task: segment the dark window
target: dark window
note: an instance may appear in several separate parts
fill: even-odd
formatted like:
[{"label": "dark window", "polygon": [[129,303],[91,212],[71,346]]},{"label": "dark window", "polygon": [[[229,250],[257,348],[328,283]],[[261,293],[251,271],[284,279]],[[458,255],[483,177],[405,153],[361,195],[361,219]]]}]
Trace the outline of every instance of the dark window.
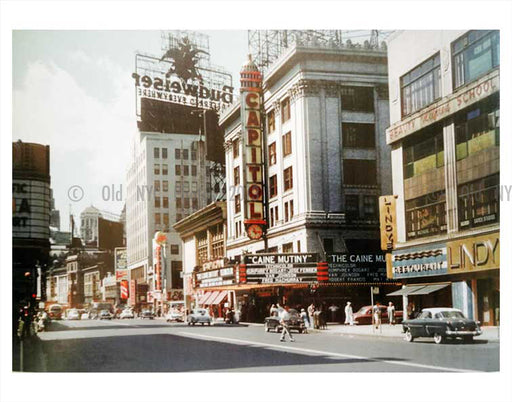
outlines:
[{"label": "dark window", "polygon": [[155,180],[154,183],[155,192],[156,191],[160,191],[160,182],[159,180]]},{"label": "dark window", "polygon": [[281,102],[281,119],[282,123],[283,123],[289,120],[291,116],[290,107],[290,99],[288,98]]},{"label": "dark window", "polygon": [[171,244],[171,254],[175,255],[179,254],[179,245],[173,244]]},{"label": "dark window", "polygon": [[292,200],[289,201],[290,215],[290,221],[293,217],[294,215],[294,201]]},{"label": "dark window", "polygon": [[274,175],[269,178],[269,198],[273,198],[273,197],[277,196],[278,192],[277,187],[277,175]]},{"label": "dark window", "polygon": [[196,198],[192,198],[192,208],[194,209],[198,209],[198,199]]},{"label": "dark window", "polygon": [[499,31],[476,30],[471,31],[452,43],[453,70],[454,82],[454,88],[457,88],[478,78],[496,67],[500,65],[500,44]]},{"label": "dark window", "polygon": [[181,149],[175,149],[175,159],[177,160],[181,159]]},{"label": "dark window", "polygon": [[271,144],[269,146],[269,166],[276,164],[276,144],[275,142]]},{"label": "dark window", "polygon": [[197,167],[196,165],[192,165],[191,168],[191,176],[197,176]]},{"label": "dark window", "polygon": [[182,207],[182,203],[181,198],[177,198],[176,201],[176,208],[179,209]]},{"label": "dark window", "polygon": [[446,200],[444,191],[434,192],[405,202],[406,229],[407,233],[407,239],[412,239],[422,237],[435,235],[446,231]]},{"label": "dark window", "polygon": [[420,175],[430,170],[444,166],[444,152],[443,131],[442,126],[437,125],[423,130],[420,135],[422,139],[414,138],[410,140],[414,141],[412,145],[405,145],[403,153],[404,175],[405,179],[415,176]]},{"label": "dark window", "polygon": [[440,56],[438,52],[436,55],[430,58],[418,66],[408,73],[401,77],[400,81],[401,89],[402,115],[405,116],[423,108],[441,97],[440,84],[441,80],[440,67]]},{"label": "dark window", "polygon": [[182,157],[184,160],[188,160],[188,155],[189,157],[188,150],[189,149],[183,149],[182,152]]},{"label": "dark window", "polygon": [[184,165],[183,168],[183,174],[184,176],[188,176],[189,174],[189,167],[188,165]]},{"label": "dark window", "polygon": [[363,201],[364,217],[367,219],[373,219],[377,218],[378,214],[378,208],[377,197],[375,196],[363,196]]},{"label": "dark window", "polygon": [[239,185],[240,183],[240,169],[238,166],[234,168],[234,185]]},{"label": "dark window", "polygon": [[171,284],[172,288],[178,289],[182,289],[183,288],[182,267],[182,261],[171,261],[171,280],[172,280]]},{"label": "dark window", "polygon": [[267,114],[267,124],[268,132],[269,134],[275,131],[275,112],[276,111],[272,110]]},{"label": "dark window", "polygon": [[162,164],[162,175],[167,175],[168,173],[168,165],[166,164]]},{"label": "dark window", "polygon": [[237,195],[235,195],[235,213],[239,213],[241,210],[241,198],[239,194]]},{"label": "dark window", "polygon": [[159,158],[160,150],[159,148],[154,148],[154,158]]},{"label": "dark window", "polygon": [[191,160],[197,160],[197,151],[193,149],[192,151],[191,149]]},{"label": "dark window", "polygon": [[376,160],[349,159],[345,159],[343,162],[343,167],[344,185],[376,185],[377,183]]},{"label": "dark window", "polygon": [[357,219],[359,218],[359,196],[357,195],[346,195],[345,200],[345,211],[347,215],[348,218]]},{"label": "dark window", "polygon": [[164,180],[162,181],[163,191],[168,191],[168,182],[167,180]]},{"label": "dark window", "polygon": [[160,197],[155,197],[155,208],[160,208]]},{"label": "dark window", "polygon": [[324,250],[326,254],[330,254],[334,252],[334,239],[330,238],[324,238],[323,240],[323,244]]},{"label": "dark window", "polygon": [[289,213],[288,202],[285,202],[284,205],[284,222],[288,222],[289,218]]},{"label": "dark window", "polygon": [[163,224],[166,226],[170,225],[169,224],[169,215],[168,213],[164,213],[163,216]]},{"label": "dark window", "polygon": [[344,110],[353,111],[372,112],[374,111],[373,88],[371,87],[342,87],[340,93],[341,93],[342,109]]},{"label": "dark window", "polygon": [[190,198],[186,197],[184,198],[183,199],[183,207],[186,209],[190,208]]},{"label": "dark window", "polygon": [[155,175],[159,175],[160,173],[160,164],[154,164],[154,173]]},{"label": "dark window", "polygon": [[155,213],[155,224],[157,225],[161,224],[161,214],[159,213]]},{"label": "dark window", "polygon": [[290,155],[292,152],[291,133],[292,132],[288,132],[282,137],[283,155],[284,156]]},{"label": "dark window", "polygon": [[493,224],[499,221],[499,207],[500,203],[499,186],[499,175],[496,174],[468,183],[463,184],[458,186],[458,200],[459,226],[461,230],[468,229],[479,226]]},{"label": "dark window", "polygon": [[167,159],[168,154],[167,151],[168,151],[167,148],[162,148],[162,157],[163,159]]},{"label": "dark window", "polygon": [[284,170],[284,191],[286,191],[293,188],[293,174],[292,167],[288,167],[288,168]]},{"label": "dark window", "polygon": [[169,206],[169,201],[168,197],[163,197],[163,208],[168,208]]},{"label": "dark window", "polygon": [[233,139],[233,158],[237,158],[239,155],[240,142],[239,139],[235,139],[234,141]]},{"label": "dark window", "polygon": [[293,242],[289,242],[282,245],[283,254],[284,253],[293,253]]},{"label": "dark window", "polygon": [[375,148],[375,128],[374,124],[342,123],[343,147],[364,148]]},{"label": "dark window", "polygon": [[175,165],[175,175],[177,176],[181,176],[181,165]]}]

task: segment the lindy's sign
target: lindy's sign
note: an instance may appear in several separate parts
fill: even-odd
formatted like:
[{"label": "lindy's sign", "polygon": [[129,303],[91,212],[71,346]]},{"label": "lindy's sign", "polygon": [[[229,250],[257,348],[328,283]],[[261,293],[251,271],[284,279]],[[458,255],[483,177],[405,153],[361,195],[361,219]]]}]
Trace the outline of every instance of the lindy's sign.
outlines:
[{"label": "lindy's sign", "polygon": [[487,235],[479,236],[451,242],[447,243],[448,251],[448,273],[455,273],[478,271],[492,269],[498,269],[500,265],[500,259],[499,232]]},{"label": "lindy's sign", "polygon": [[418,130],[442,119],[449,115],[465,108],[498,91],[500,86],[499,77],[499,73],[494,73],[491,77],[487,76],[477,81],[461,92],[457,92],[447,99],[428,108],[420,114],[415,114],[409,118],[392,126],[386,131],[387,139],[387,143],[390,144],[401,139]]},{"label": "lindy's sign", "polygon": [[396,214],[396,199],[394,195],[388,195],[379,197],[380,222],[381,242],[381,249],[385,251],[393,249],[396,243],[397,237]]}]

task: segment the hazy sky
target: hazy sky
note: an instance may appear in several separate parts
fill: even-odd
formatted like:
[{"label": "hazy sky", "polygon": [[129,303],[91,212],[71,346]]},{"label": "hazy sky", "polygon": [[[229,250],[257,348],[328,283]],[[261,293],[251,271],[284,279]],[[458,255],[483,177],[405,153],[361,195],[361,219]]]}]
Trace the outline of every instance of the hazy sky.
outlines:
[{"label": "hazy sky", "polygon": [[[125,202],[103,201],[103,195],[109,195],[102,187],[114,185],[117,191],[122,186],[123,199],[126,198],[125,174],[131,141],[136,130],[135,97],[133,78],[135,54],[140,51],[157,55],[161,54],[160,31],[13,31],[13,141],[35,142],[50,145],[51,171],[51,183],[57,208],[61,215],[61,230],[68,230],[70,207],[76,218],[86,206],[93,204],[100,209],[119,214]],[[225,68],[233,74],[233,82],[239,81],[238,73],[247,56],[247,31],[205,31],[210,37],[211,63]],[[82,186],[85,195],[80,202],[69,201],[68,190],[75,185]]]}]

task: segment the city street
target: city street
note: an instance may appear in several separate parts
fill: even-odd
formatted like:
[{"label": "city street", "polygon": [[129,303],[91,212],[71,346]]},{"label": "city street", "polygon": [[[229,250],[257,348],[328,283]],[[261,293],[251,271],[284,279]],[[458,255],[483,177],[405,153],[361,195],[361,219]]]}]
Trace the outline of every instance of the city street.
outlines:
[{"label": "city street", "polygon": [[66,372],[188,372],[192,371],[303,372],[444,372],[499,371],[499,343],[477,340],[472,344],[463,344],[457,340],[436,346],[431,338],[416,339],[412,344],[398,338],[332,334],[321,332],[306,334],[294,334],[296,342],[279,342],[279,333],[265,333],[262,326],[232,325],[216,324],[212,326],[188,326],[182,323],[167,323],[161,319],[149,320],[106,320],[60,321],[52,322],[50,330],[39,334],[39,338],[28,347],[25,362],[25,371]]}]

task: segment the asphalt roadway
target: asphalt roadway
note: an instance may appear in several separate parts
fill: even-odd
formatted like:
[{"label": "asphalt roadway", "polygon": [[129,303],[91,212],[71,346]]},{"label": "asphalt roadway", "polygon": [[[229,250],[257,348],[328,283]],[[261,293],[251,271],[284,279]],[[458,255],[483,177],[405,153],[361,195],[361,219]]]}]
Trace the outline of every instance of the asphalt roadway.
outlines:
[{"label": "asphalt roadway", "polygon": [[25,371],[38,372],[192,372],[196,371],[243,372],[484,372],[499,370],[499,343],[475,339],[474,343],[468,345],[454,340],[437,346],[431,338],[417,339],[411,344],[401,339],[321,333],[293,334],[296,342],[279,342],[279,334],[265,332],[261,326],[233,325],[216,324],[212,326],[188,326],[182,323],[167,323],[160,319],[150,320],[133,319],[129,320],[109,320],[57,321],[52,323],[48,331],[40,333],[34,340],[27,344],[24,361]]}]

